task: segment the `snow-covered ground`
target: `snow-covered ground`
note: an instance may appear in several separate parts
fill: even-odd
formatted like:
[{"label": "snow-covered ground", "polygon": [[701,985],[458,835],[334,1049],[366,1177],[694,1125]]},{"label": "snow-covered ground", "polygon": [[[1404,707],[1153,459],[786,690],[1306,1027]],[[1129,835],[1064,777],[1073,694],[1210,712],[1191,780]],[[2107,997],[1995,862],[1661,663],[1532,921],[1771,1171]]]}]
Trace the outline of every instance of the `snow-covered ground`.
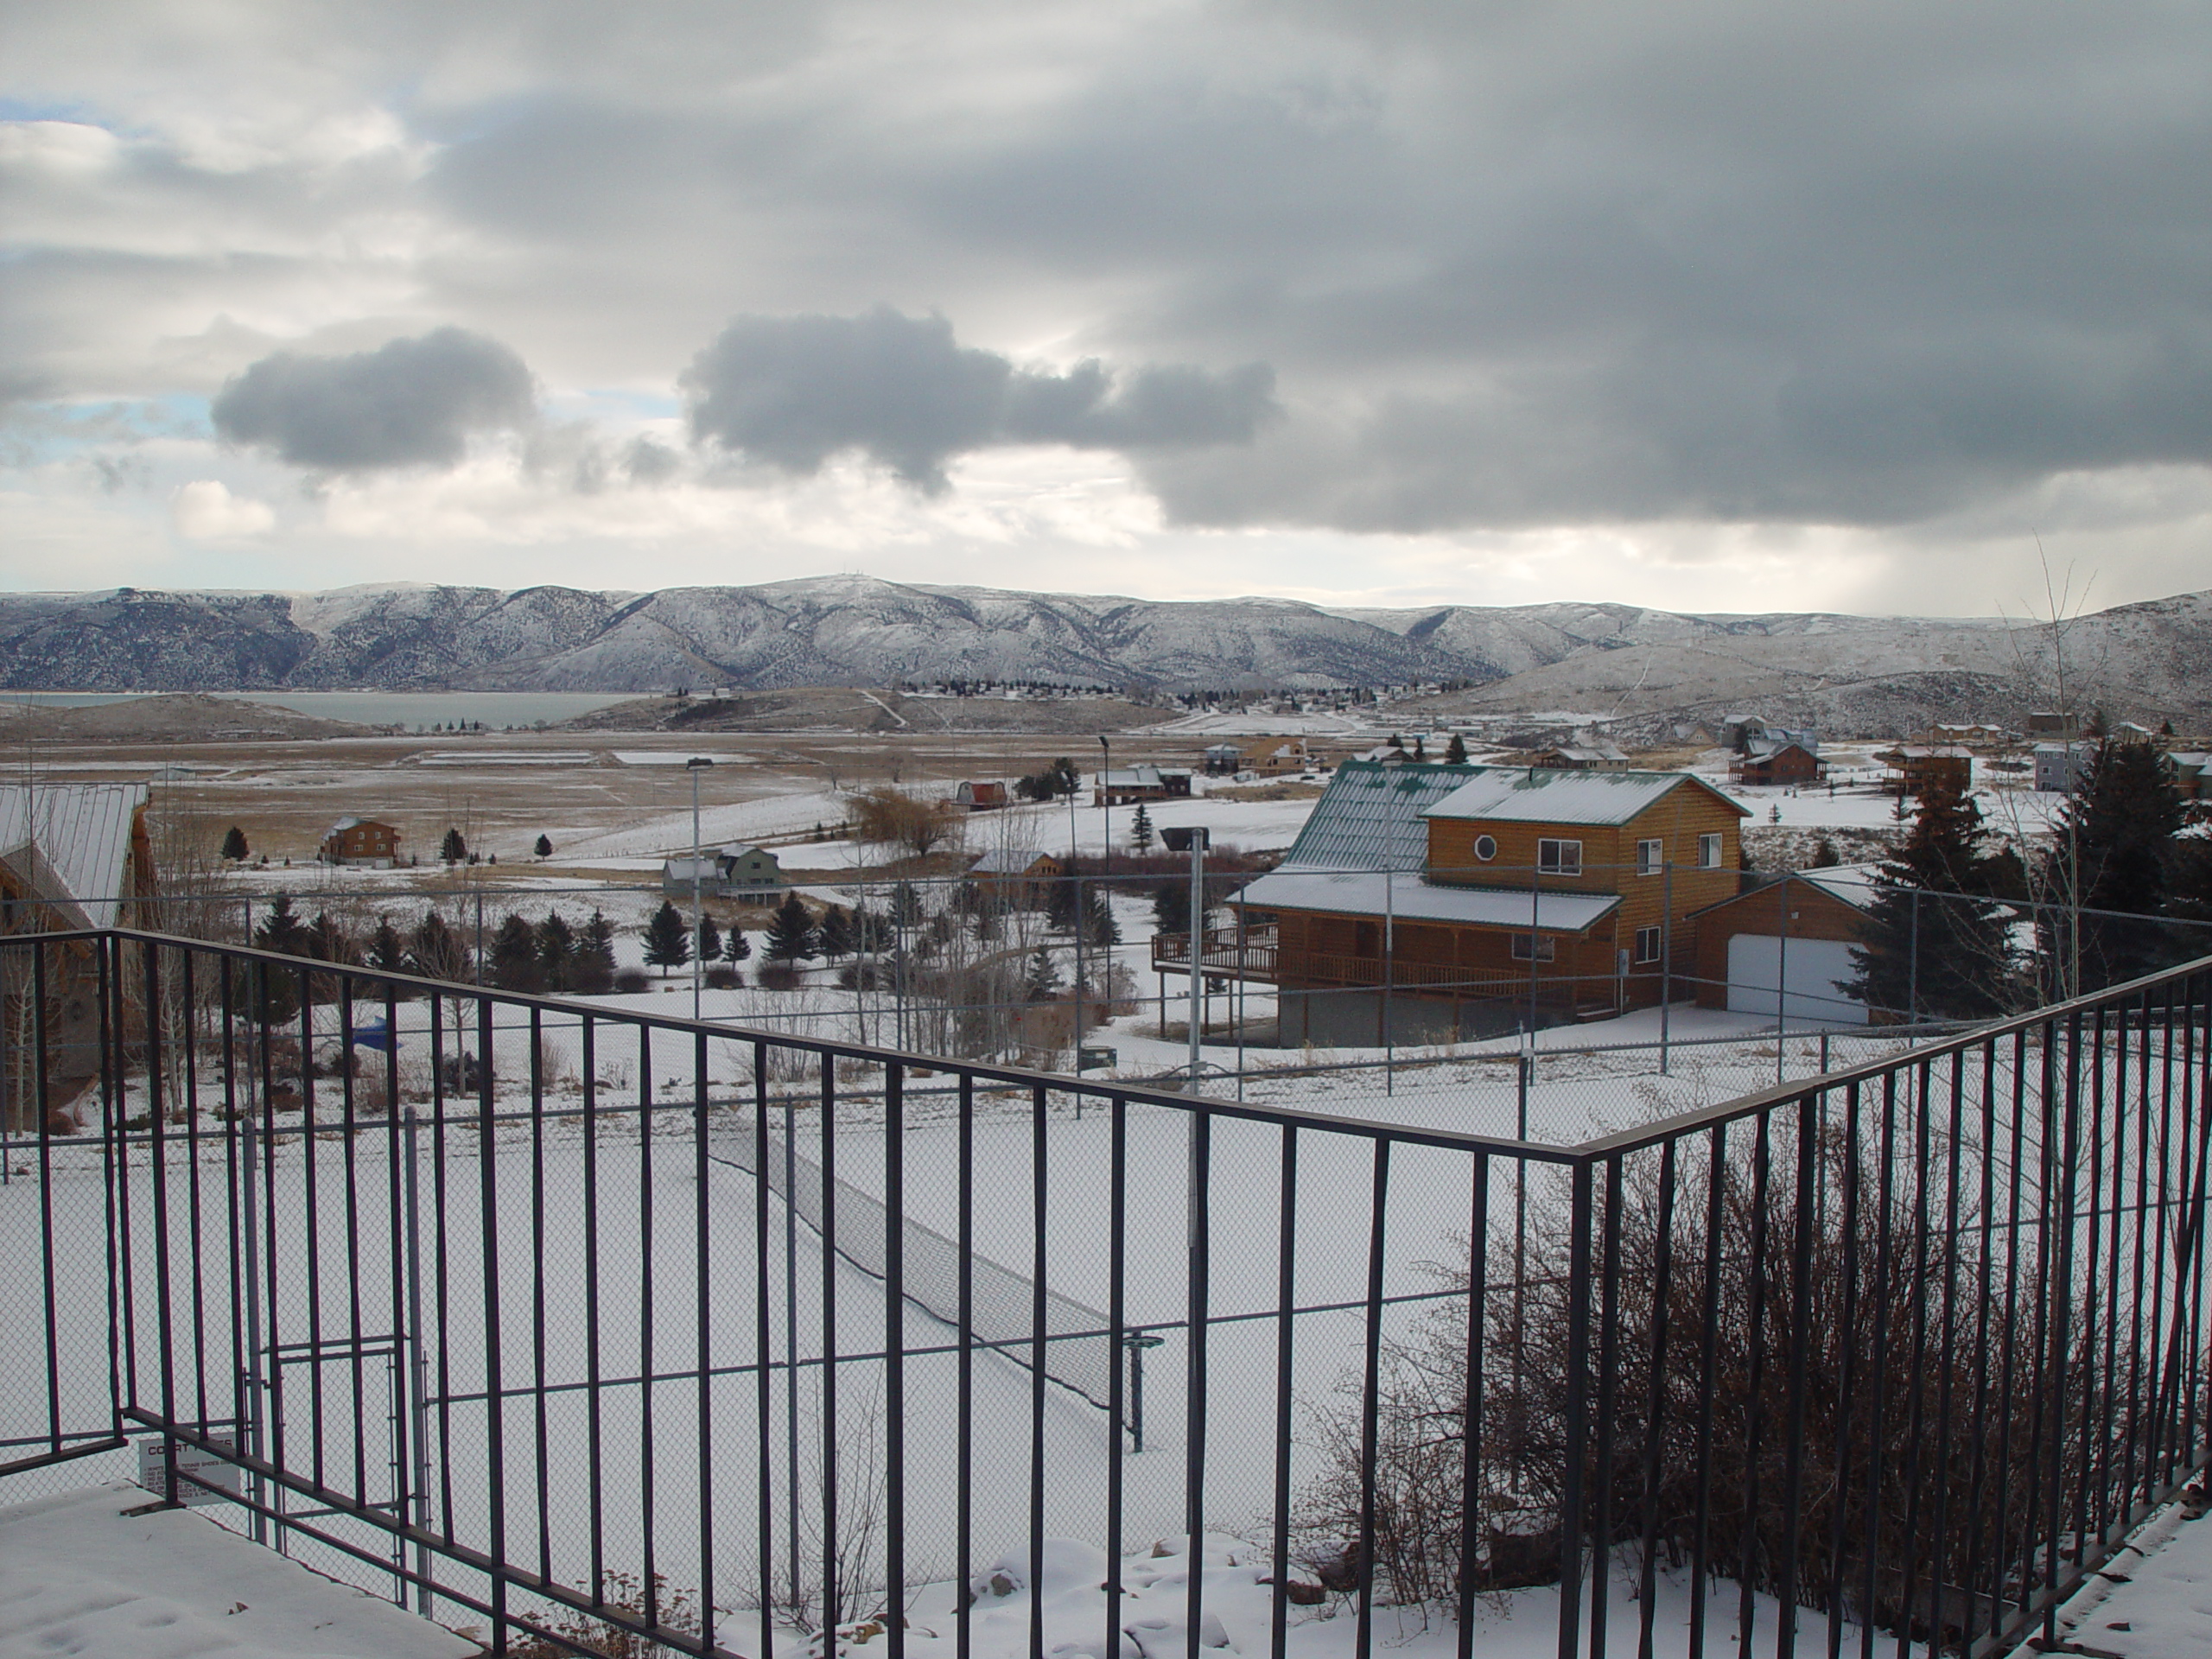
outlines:
[{"label": "snow-covered ground", "polygon": [[118,1481],[0,1509],[0,1659],[53,1659],[58,1655],[92,1659],[467,1659],[479,1646],[349,1585],[337,1582],[226,1529],[196,1509],[126,1514],[154,1500],[143,1488]]},{"label": "snow-covered ground", "polygon": [[2192,1505],[2180,1503],[2151,1517],[2087,1589],[2060,1611],[2060,1640],[2075,1644],[2057,1650],[2112,1656],[2112,1659],[2171,1659],[2212,1654],[2212,1531]]}]

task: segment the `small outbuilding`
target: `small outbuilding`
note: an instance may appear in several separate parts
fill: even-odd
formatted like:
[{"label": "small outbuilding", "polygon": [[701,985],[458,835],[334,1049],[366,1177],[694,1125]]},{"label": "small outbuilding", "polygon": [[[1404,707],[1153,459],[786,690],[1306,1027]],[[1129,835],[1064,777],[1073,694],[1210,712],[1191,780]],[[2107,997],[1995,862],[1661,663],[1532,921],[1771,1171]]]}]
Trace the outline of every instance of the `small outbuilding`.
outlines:
[{"label": "small outbuilding", "polygon": [[1041,908],[1048,902],[1052,884],[1066,877],[1067,864],[1052,854],[1023,849],[1001,848],[984,853],[970,865],[968,874],[979,894],[1014,908]]},{"label": "small outbuilding", "polygon": [[951,804],[959,810],[978,811],[1001,809],[1010,804],[1009,792],[1004,782],[997,780],[963,781],[957,785]]},{"label": "small outbuilding", "polygon": [[1787,879],[1768,881],[1693,913],[1688,919],[1692,936],[1685,952],[1694,963],[1695,1000],[1700,1007],[1773,1017],[1779,1011],[1789,1021],[1859,1026],[1869,1022],[1868,1008],[1841,988],[1856,974],[1851,954],[1873,900],[1873,866],[1845,866],[1792,873]]}]

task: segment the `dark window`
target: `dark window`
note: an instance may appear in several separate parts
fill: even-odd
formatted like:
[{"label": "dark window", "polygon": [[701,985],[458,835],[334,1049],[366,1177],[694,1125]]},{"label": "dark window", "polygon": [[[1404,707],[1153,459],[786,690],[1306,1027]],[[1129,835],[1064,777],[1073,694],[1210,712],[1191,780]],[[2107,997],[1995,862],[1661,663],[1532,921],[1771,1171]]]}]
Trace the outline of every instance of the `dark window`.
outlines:
[{"label": "dark window", "polygon": [[1656,963],[1660,961],[1662,945],[1662,929],[1657,925],[1637,928],[1636,938],[1636,961],[1640,963]]}]

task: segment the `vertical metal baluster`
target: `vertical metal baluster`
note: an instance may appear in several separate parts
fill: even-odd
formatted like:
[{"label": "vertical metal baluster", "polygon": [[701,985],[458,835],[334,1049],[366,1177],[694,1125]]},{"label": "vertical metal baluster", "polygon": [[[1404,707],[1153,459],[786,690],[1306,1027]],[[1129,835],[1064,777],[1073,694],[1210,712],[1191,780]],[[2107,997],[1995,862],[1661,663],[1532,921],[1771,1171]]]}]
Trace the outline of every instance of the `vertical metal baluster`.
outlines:
[{"label": "vertical metal baluster", "polygon": [[1592,1463],[1595,1481],[1589,1644],[1592,1653],[1606,1652],[1614,1524],[1612,1505],[1615,1478],[1615,1440],[1618,1389],[1621,1220],[1624,1188],[1624,1155],[1606,1161],[1605,1207],[1599,1255],[1600,1299],[1596,1451]]},{"label": "vertical metal baluster", "polygon": [[[1210,1300],[1211,1114],[1199,1107],[1191,1109],[1186,1224],[1188,1249],[1185,1492],[1187,1573],[1185,1605],[1186,1659],[1198,1659],[1203,1600],[1203,1551],[1208,1389],[1208,1323]],[[1197,976],[1193,970],[1193,996],[1197,995]]]},{"label": "vertical metal baluster", "polygon": [[1878,1606],[1880,1523],[1884,1510],[1883,1485],[1889,1462],[1886,1414],[1889,1374],[1889,1315],[1896,1290],[1892,1271],[1897,1155],[1896,1134],[1896,1071],[1883,1073],[1876,1220],[1875,1314],[1872,1338],[1873,1368],[1864,1516],[1860,1531],[1864,1560],[1860,1648],[1862,1659],[1872,1659],[1876,1639],[1876,1611]]},{"label": "vertical metal baluster", "polygon": [[656,1397],[654,1234],[653,1114],[650,1025],[637,1027],[639,1050],[639,1229],[640,1273],[639,1314],[639,1485],[642,1529],[641,1548],[643,1600],[647,1624],[658,1625],[659,1604],[657,1565]]},{"label": "vertical metal baluster", "polygon": [[[1477,1586],[1477,1560],[1480,1546],[1482,1472],[1491,1166],[1490,1154],[1478,1152],[1471,1159],[1469,1288],[1465,1371],[1466,1384],[1460,1478],[1461,1529],[1455,1659],[1472,1659]],[[1278,1479],[1279,1527],[1287,1522],[1288,1459],[1287,1445],[1282,1448]],[[1284,1646],[1279,1621],[1272,1659],[1283,1659]],[[1286,1551],[1278,1548],[1277,1576],[1286,1573]],[[1294,1227],[1285,1222],[1286,1247],[1294,1235]],[[1279,1433],[1288,1414],[1279,1417]]]},{"label": "vertical metal baluster", "polygon": [[1637,1586],[1639,1659],[1653,1659],[1661,1484],[1667,1402],[1667,1371],[1673,1246],[1672,1230],[1677,1176],[1678,1141],[1671,1135],[1661,1147],[1661,1166],[1653,1225],[1654,1250],[1649,1366],[1645,1407],[1646,1417],[1643,1474],[1643,1500],[1641,1569]]},{"label": "vertical metal baluster", "polygon": [[[1379,1135],[1373,1143],[1370,1235],[1366,1281],[1364,1370],[1362,1395],[1361,1485],[1357,1618],[1355,1645],[1356,1659],[1368,1659],[1372,1650],[1376,1497],[1381,1380],[1382,1313],[1390,1142]],[[1194,1625],[1188,1633],[1189,1659],[1198,1659],[1198,1633]],[[1203,1564],[1194,1542],[1192,1576],[1195,1581]]]},{"label": "vertical metal baluster", "polygon": [[1585,1477],[1588,1452],[1587,1405],[1593,1214],[1592,1166],[1580,1160],[1571,1166],[1571,1206],[1567,1339],[1560,1529],[1560,1581],[1557,1649],[1559,1659],[1574,1659],[1580,1644],[1580,1613],[1585,1529]]},{"label": "vertical metal baluster", "polygon": [[157,946],[141,946],[147,1098],[150,1131],[149,1151],[152,1190],[156,1332],[159,1346],[161,1413],[163,1424],[163,1497],[171,1505],[183,1503],[177,1476],[175,1346],[173,1322],[171,1243],[167,1175],[166,1104],[162,1090],[162,1043]]},{"label": "vertical metal baluster", "polygon": [[[1910,1659],[1911,1614],[1920,1563],[1926,1420],[1928,1320],[1928,1257],[1932,1244],[1929,1194],[1932,1135],[1929,1064],[1924,1060],[1915,1067],[1908,1090],[1916,1111],[1913,1175],[1912,1260],[1908,1283],[1911,1288],[1912,1318],[1911,1353],[1905,1374],[1910,1392],[1905,1465],[1906,1501],[1901,1601],[1906,1613],[1900,1622],[1899,1659]],[[1940,1567],[1930,1591],[1940,1595]]]},{"label": "vertical metal baluster", "polygon": [[[1939,1623],[1947,1586],[1955,1581],[1949,1559],[1951,1473],[1953,1460],[1952,1419],[1956,1391],[1958,1311],[1956,1304],[1964,1123],[1963,1052],[1955,1050],[1949,1057],[1950,1082],[1942,1251],[1941,1349],[1935,1447],[1934,1561],[1931,1570],[1931,1604]],[[1933,1101],[1923,1103],[1923,1110],[1932,1116]],[[1955,1582],[1967,1584],[1966,1573],[1957,1573]]]},{"label": "vertical metal baluster", "polygon": [[[1293,1369],[1295,1301],[1298,1181],[1298,1128],[1285,1122],[1280,1130],[1277,1249],[1276,1361],[1274,1385],[1274,1456],[1271,1515],[1270,1653],[1274,1659],[1283,1659],[1287,1648],[1289,1562],[1288,1546],[1292,1485]],[[1463,1555],[1463,1579],[1471,1574],[1471,1560]],[[1471,1296],[1479,1300],[1481,1291],[1478,1280],[1471,1285]],[[1475,1375],[1470,1372],[1469,1386],[1476,1389]]]},{"label": "vertical metal baluster", "polygon": [[1032,1159],[1031,1176],[1032,1269],[1031,1288],[1029,1529],[1029,1640],[1032,1659],[1042,1659],[1044,1650],[1045,1405],[1046,1351],[1047,1198],[1046,1093],[1042,1084],[1033,1087],[1031,1124]]},{"label": "vertical metal baluster", "polygon": [[[957,1190],[958,1248],[957,1283],[957,1471],[956,1561],[963,1581],[971,1569],[973,1541],[974,1456],[974,1321],[973,1293],[975,1243],[974,1115],[973,1075],[963,1071],[959,1081]],[[961,1595],[956,1607],[956,1659],[970,1659],[972,1637],[969,1597]]]},{"label": "vertical metal baluster", "polygon": [[838,1580],[838,1358],[836,1253],[832,1243],[836,1236],[836,1116],[835,1057],[826,1052],[821,1058],[819,1123],[821,1160],[821,1310],[820,1421],[823,1554],[821,1565],[823,1626],[830,1633],[830,1659],[835,1659],[835,1633],[841,1621],[841,1586]]},{"label": "vertical metal baluster", "polygon": [[[1855,1081],[1845,1085],[1845,1117],[1838,1158],[1841,1194],[1840,1223],[1841,1284],[1838,1331],[1841,1356],[1837,1383],[1836,1464],[1833,1481],[1828,1572],[1825,1598],[1827,1611],[1827,1659],[1840,1659],[1846,1599],[1846,1519],[1849,1507],[1854,1407],[1859,1386],[1861,1204],[1863,1165],[1860,1084]],[[1871,1608],[1861,1613],[1871,1623]]]},{"label": "vertical metal baluster", "polygon": [[[774,1553],[772,1469],[773,1421],[771,1249],[772,1234],[771,1186],[772,1182],[769,1128],[768,1057],[766,1041],[753,1042],[754,1211],[754,1320],[757,1508],[761,1645],[764,1656],[773,1655],[772,1599],[777,1576]],[[704,1112],[706,1044],[703,1033],[697,1036],[695,1065],[701,1115]],[[703,1409],[706,1357],[700,1353]],[[699,1316],[703,1333],[705,1315],[702,1287]],[[795,1558],[800,1541],[794,1535],[789,1541]],[[703,1275],[706,1263],[702,1255],[698,1268]],[[786,1363],[796,1363],[795,1355],[786,1355]],[[897,1225],[895,1216],[887,1225]]]},{"label": "vertical metal baluster", "polygon": [[1792,1659],[1796,1649],[1800,1607],[1799,1560],[1804,1495],[1808,1351],[1813,1343],[1812,1285],[1818,1142],[1817,1095],[1810,1092],[1799,1099],[1797,1119],[1797,1175],[1792,1230],[1790,1343],[1787,1389],[1783,1504],[1784,1527],[1778,1600],[1777,1659]]},{"label": "vertical metal baluster", "polygon": [[[709,1133],[709,1042],[703,1031],[696,1034],[694,1133],[696,1337],[695,1341],[696,1433],[698,1443],[699,1614],[701,1649],[711,1652],[717,1644],[714,1522],[715,1512],[712,1404],[711,1277]],[[789,1544],[796,1563],[799,1542],[795,1529]],[[786,1352],[786,1365],[796,1371],[796,1354]],[[761,1623],[765,1653],[768,1639],[766,1618]],[[787,1207],[795,1197],[787,1186],[785,1197]],[[763,1459],[765,1493],[766,1461]]]},{"label": "vertical metal baluster", "polygon": [[[1107,1469],[1106,1555],[1104,1592],[1104,1626],[1100,1653],[1118,1657],[1122,1632],[1121,1619],[1124,1475],[1122,1435],[1129,1406],[1124,1382],[1131,1354],[1126,1327],[1126,1292],[1127,1100],[1119,1094],[1109,1096],[1109,1286],[1108,1320],[1112,1344],[1109,1394],[1110,1454]],[[963,1095],[963,1122],[967,1116],[967,1096]],[[964,1648],[957,1659],[967,1659]]]},{"label": "vertical metal baluster", "polygon": [[547,1330],[548,1286],[546,1271],[547,1207],[544,1152],[544,1093],[542,1011],[534,1006],[528,1010],[529,1052],[532,1341],[532,1430],[536,1464],[532,1479],[536,1509],[538,1577],[549,1582],[554,1579],[550,1530]]},{"label": "vertical metal baluster", "polygon": [[905,1214],[904,1065],[895,1061],[887,1063],[886,1076],[886,1244],[887,1529],[885,1534],[887,1640],[889,1659],[905,1659],[905,1618],[906,1601],[906,1402],[905,1261],[903,1224]]},{"label": "vertical metal baluster", "polygon": [[[1971,1643],[1984,1634],[1993,1637],[1999,1624],[1997,1586],[1982,1584],[1984,1529],[1988,1503],[1986,1486],[1990,1394],[1986,1384],[1990,1371],[1989,1343],[1992,1319],[1993,1243],[1997,1147],[1995,1077],[1998,1052],[1993,1039],[1980,1046],[1981,1097],[1980,1117],[1980,1186],[1977,1199],[1974,1357],[1968,1377],[1974,1400],[1968,1440],[1972,1450],[1968,1491],[1969,1524],[1965,1565],[1959,1581],[1967,1593],[1965,1638]],[[1986,1591],[1990,1618],[1986,1631],[1978,1631],[1975,1596]],[[2010,1419],[2003,1395],[1999,1396],[2000,1420],[2009,1431]]]},{"label": "vertical metal baluster", "polygon": [[602,1338],[601,1298],[601,1220],[599,1210],[599,1150],[601,1127],[596,1060],[596,1020],[588,1014],[581,1019],[580,1046],[583,1103],[583,1198],[587,1474],[587,1525],[590,1563],[589,1590],[593,1605],[603,1603],[606,1570],[604,1548],[604,1429],[602,1408]]},{"label": "vertical metal baluster", "polygon": [[1761,1439],[1767,1353],[1765,1326],[1771,1131],[1770,1117],[1763,1112],[1756,1118],[1748,1265],[1749,1282],[1748,1343],[1749,1374],[1745,1389],[1744,1535],[1739,1556],[1738,1652],[1752,1651],[1758,1560],[1756,1519],[1758,1514]]},{"label": "vertical metal baluster", "polygon": [[1692,1656],[1704,1655],[1708,1584],[1711,1574],[1709,1551],[1714,1419],[1721,1282],[1724,1262],[1722,1245],[1727,1176],[1726,1160],[1726,1124],[1712,1126],[1707,1176],[1704,1274],[1695,1450],[1695,1515],[1693,1541],[1688,1652]]},{"label": "vertical metal baluster", "polygon": [[493,1652],[506,1653],[511,1623],[507,1612],[505,1414],[498,1189],[493,1071],[493,1008],[489,1000],[477,999],[479,1055],[477,1101],[483,1311],[483,1352],[488,1457],[488,1552],[494,1565],[491,1584]]}]

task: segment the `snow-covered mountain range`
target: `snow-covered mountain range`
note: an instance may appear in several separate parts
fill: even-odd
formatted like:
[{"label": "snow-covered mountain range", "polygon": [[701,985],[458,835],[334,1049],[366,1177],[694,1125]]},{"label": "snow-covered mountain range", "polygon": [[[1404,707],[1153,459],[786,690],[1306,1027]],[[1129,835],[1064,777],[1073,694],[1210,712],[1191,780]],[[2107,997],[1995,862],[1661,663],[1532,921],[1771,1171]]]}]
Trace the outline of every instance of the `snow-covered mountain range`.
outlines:
[{"label": "snow-covered mountain range", "polygon": [[[1986,714],[2056,696],[2052,630],[1997,619],[1927,619],[1831,614],[1689,615],[1605,603],[1335,611],[1275,598],[1173,602],[899,584],[856,575],[753,585],[604,594],[547,586],[512,592],[448,586],[382,586],[308,594],[112,592],[0,594],[0,686],[11,689],[172,690],[295,689],[660,690],[679,686],[875,685],[960,677],[1186,689],[1400,685],[1427,681],[1475,682],[1489,706],[1652,712],[1756,697],[1802,700],[1814,711],[1859,696]],[[2115,607],[2068,624],[2063,652],[2080,702],[2101,700],[2137,716],[2212,714],[2212,592]]]}]

